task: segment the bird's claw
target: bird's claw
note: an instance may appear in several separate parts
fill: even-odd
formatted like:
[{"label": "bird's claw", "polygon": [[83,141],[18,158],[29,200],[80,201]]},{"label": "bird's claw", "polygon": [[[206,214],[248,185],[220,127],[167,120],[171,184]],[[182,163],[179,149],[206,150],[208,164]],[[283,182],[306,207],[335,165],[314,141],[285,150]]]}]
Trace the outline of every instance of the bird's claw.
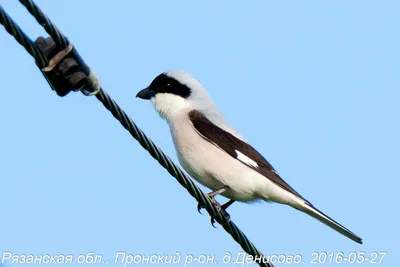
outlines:
[{"label": "bird's claw", "polygon": [[203,208],[200,204],[200,202],[197,206],[197,209],[200,214],[202,214],[201,209]]},{"label": "bird's claw", "polygon": [[215,224],[215,220],[214,217],[211,217],[211,224],[213,228],[216,228]]}]

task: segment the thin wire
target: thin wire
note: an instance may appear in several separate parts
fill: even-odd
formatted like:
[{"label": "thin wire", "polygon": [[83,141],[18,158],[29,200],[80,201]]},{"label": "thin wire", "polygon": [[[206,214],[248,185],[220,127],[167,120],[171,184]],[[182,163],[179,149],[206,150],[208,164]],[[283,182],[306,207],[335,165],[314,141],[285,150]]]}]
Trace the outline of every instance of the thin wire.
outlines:
[{"label": "thin wire", "polygon": [[[101,88],[96,95],[97,99],[106,107],[121,124],[149,153],[154,158],[173,176],[174,176],[181,185],[186,188],[189,193],[198,201],[201,206],[205,208],[228,233],[232,236],[234,240],[240,244],[244,251],[253,256],[253,259],[263,259],[263,256],[257,249],[248,239],[242,231],[234,224],[232,220],[227,221],[228,219],[220,213],[217,213],[214,205],[209,199],[179,167],[164,153],[157,147],[151,139],[146,136],[143,132],[129,117],[107,93]],[[17,25],[4,11],[0,5],[0,23],[4,25],[8,32],[37,60],[44,57],[36,47],[31,42],[26,42],[26,38],[30,40]],[[54,36],[52,36],[58,45],[62,45],[62,43],[57,43],[55,36],[61,36],[60,40],[67,40],[52,23],[47,17],[46,23],[54,32]],[[38,14],[43,14],[40,10],[32,1],[28,0],[24,1],[20,0],[36,10]],[[260,266],[273,267],[273,265],[260,260],[258,263]],[[87,84],[92,91],[98,90],[98,88],[94,88],[93,84]],[[22,41],[16,38],[23,35]],[[35,51],[35,53],[30,53],[30,49]],[[18,29],[18,31],[12,30],[7,29]]]}]

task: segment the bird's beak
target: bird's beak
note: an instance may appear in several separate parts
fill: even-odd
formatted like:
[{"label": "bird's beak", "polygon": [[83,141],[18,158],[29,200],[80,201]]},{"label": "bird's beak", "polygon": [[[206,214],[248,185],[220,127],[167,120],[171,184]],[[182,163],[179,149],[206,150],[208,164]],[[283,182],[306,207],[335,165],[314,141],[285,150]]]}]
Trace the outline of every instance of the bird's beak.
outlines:
[{"label": "bird's beak", "polygon": [[155,92],[154,92],[148,89],[150,88],[148,87],[144,89],[143,89],[137,93],[136,97],[138,97],[142,99],[148,100],[152,98],[154,95],[155,97]]}]

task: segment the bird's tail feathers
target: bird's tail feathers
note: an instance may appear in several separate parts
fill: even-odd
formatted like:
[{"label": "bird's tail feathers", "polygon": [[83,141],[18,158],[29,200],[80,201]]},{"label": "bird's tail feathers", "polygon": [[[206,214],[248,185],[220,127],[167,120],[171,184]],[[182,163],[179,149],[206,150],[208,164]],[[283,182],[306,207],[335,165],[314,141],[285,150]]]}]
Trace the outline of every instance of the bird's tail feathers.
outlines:
[{"label": "bird's tail feathers", "polygon": [[358,236],[345,227],[340,224],[319,210],[309,203],[302,201],[297,204],[301,204],[295,208],[297,208],[303,212],[304,212],[311,216],[330,227],[340,233],[356,242],[360,244],[362,244],[362,239]]}]

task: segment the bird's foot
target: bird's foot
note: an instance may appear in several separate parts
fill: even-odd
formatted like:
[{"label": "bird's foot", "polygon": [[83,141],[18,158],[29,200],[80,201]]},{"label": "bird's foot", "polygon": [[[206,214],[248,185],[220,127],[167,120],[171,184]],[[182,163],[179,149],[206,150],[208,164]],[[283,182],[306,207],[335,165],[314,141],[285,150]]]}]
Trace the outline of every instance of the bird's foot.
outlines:
[{"label": "bird's foot", "polygon": [[[216,196],[224,192],[230,187],[227,186],[225,186],[220,189],[219,190],[208,193],[207,195],[213,204],[217,207],[217,211],[216,215],[220,214],[223,216],[228,219],[228,223],[230,220],[230,216],[226,211],[226,210],[229,206],[235,202],[234,200],[230,200],[226,203],[221,206],[215,199],[215,195]],[[214,228],[216,227],[214,225],[215,221],[215,216],[212,216],[211,214],[211,223]],[[202,215],[201,210],[203,208],[199,203],[197,207],[198,212]]]},{"label": "bird's foot", "polygon": [[[213,196],[210,196],[208,193],[208,196],[213,204],[217,207],[217,214],[221,214],[228,219],[228,223],[230,220],[230,216],[227,212],[226,209],[235,201],[231,200],[230,200],[226,203],[222,205],[221,205],[217,202]],[[211,223],[214,228],[216,228],[215,225],[215,216],[211,216]],[[200,214],[202,214],[200,209],[204,208],[199,204],[198,203],[197,209]]]},{"label": "bird's foot", "polygon": [[[227,213],[226,208],[228,207],[224,207],[227,203],[221,206],[216,200],[212,198],[213,201],[212,201],[215,206],[217,207],[217,211],[216,215],[220,214],[224,217],[227,218],[227,222],[231,221],[230,220],[230,215]],[[214,228],[216,228],[214,224],[215,224],[215,216],[211,216],[211,223]]]}]

